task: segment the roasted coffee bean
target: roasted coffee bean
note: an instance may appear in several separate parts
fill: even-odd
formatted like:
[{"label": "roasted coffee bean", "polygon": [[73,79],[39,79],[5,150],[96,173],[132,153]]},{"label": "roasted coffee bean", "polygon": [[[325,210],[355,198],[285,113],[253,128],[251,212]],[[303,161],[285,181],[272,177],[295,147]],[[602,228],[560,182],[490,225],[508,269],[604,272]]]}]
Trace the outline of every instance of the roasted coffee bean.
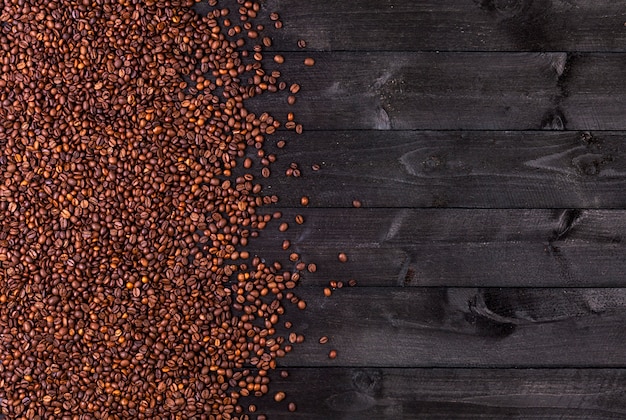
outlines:
[{"label": "roasted coffee bean", "polygon": [[314,66],[315,64],[315,60],[312,58],[309,57],[304,60],[304,64],[307,66]]},{"label": "roasted coffee bean", "polygon": [[335,350],[331,350],[328,355],[329,358],[331,359],[335,359],[337,356],[337,351]]},{"label": "roasted coffee bean", "polygon": [[[248,110],[249,99],[289,89],[289,102],[293,104],[300,85],[284,79],[279,71],[265,68],[285,63],[285,56],[267,51],[273,44],[265,10],[259,1],[239,1],[233,11],[211,0],[207,17],[192,11],[193,1],[113,0],[33,2],[18,0],[4,3],[0,36],[3,64],[0,83],[0,175],[4,174],[0,196],[0,332],[2,338],[0,412],[8,418],[109,418],[113,419],[200,418],[243,418],[262,409],[240,397],[254,398],[269,394],[269,371],[305,337],[295,333],[291,343],[279,332],[288,303],[306,308],[295,289],[301,277],[262,255],[252,257],[245,247],[276,218],[262,209],[279,201],[257,178],[270,178],[277,156],[266,152],[271,143],[282,149],[286,140],[273,140],[283,124],[273,118],[273,109]],[[292,113],[286,120],[297,134],[304,130]],[[269,16],[274,28],[283,27],[278,13]],[[299,255],[292,253],[297,267],[306,268]],[[300,175],[297,165],[291,175]]]},{"label": "roasted coffee bean", "polygon": [[343,263],[347,262],[348,260],[348,258],[346,254],[342,252],[338,254],[338,260]]}]

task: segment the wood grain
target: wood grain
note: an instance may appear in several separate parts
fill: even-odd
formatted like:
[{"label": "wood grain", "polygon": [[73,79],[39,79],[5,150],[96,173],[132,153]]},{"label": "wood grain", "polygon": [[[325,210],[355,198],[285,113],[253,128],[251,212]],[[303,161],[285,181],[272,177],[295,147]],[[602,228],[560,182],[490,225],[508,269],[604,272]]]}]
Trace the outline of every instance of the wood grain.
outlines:
[{"label": "wood grain", "polygon": [[[499,208],[626,208],[626,157],[623,146],[626,136],[625,132],[565,132],[547,131],[502,132],[482,131],[474,132],[452,131],[374,131],[359,131],[307,132],[289,140],[286,149],[276,151],[278,159],[272,177],[261,181],[269,192],[280,191],[280,206],[297,206],[304,192],[310,197],[310,207],[351,207],[353,199],[359,199],[365,207],[460,207]],[[303,174],[302,178],[286,178],[284,172],[291,162],[297,162]],[[321,166],[317,172],[311,169],[313,163]]]},{"label": "wood grain", "polygon": [[277,403],[267,396],[260,405],[270,418],[283,418],[288,402],[294,402],[298,408],[291,418],[308,419],[421,419],[428,418],[449,419],[462,418],[617,419],[626,416],[625,392],[626,372],[620,369],[452,369],[378,368],[357,367],[353,368],[291,368],[289,379],[275,378],[272,382],[272,390],[282,390],[287,396],[285,402]]},{"label": "wood grain", "polygon": [[[340,366],[401,367],[626,367],[626,333],[623,327],[626,320],[626,288],[550,289],[448,288],[344,288],[325,298],[320,289],[302,287],[297,294],[307,301],[307,311],[300,311],[293,306],[287,307],[286,316],[294,323],[296,332],[303,333],[308,339],[280,361],[282,366],[291,367],[303,366],[312,367]],[[337,359],[331,360],[327,356],[330,349],[338,350]],[[330,342],[324,345],[317,343],[320,336],[329,336]]]},{"label": "wood grain", "polygon": [[[623,286],[626,272],[625,247],[623,240],[626,236],[626,215],[623,210],[571,210],[429,209],[348,209],[284,208],[282,220],[291,224],[287,232],[278,232],[278,222],[273,222],[246,249],[253,255],[258,255],[268,261],[280,260],[286,269],[295,270],[296,263],[288,261],[290,253],[297,253],[301,261],[317,263],[317,272],[303,274],[301,284],[307,286],[326,286],[331,279],[346,282],[355,278],[361,286],[449,286],[504,287],[527,286],[538,287]],[[286,238],[292,244],[289,250],[281,252],[281,244]],[[304,215],[305,225],[293,223],[296,214]],[[348,262],[342,263],[337,259],[340,252],[348,254]]]},{"label": "wood grain", "polygon": [[[626,54],[518,53],[418,52],[334,52],[302,53],[294,52],[285,55],[285,64],[278,67],[287,81],[298,81],[302,87],[299,99],[294,106],[287,105],[286,95],[262,95],[250,102],[250,108],[258,112],[272,110],[278,117],[294,110],[297,120],[308,130],[376,129],[381,130],[565,130],[625,130],[626,124],[620,116],[626,112],[626,89],[621,81],[626,77]],[[305,67],[302,60],[309,55],[317,60],[314,67]],[[270,57],[266,65],[272,69]]]},{"label": "wood grain", "polygon": [[[274,49],[285,51],[297,50],[297,39],[305,39],[309,50],[332,51],[342,50],[351,51],[394,50],[409,51],[430,50],[451,51],[625,51],[626,33],[623,29],[626,12],[619,2],[608,0],[587,1],[583,0],[560,1],[556,0],[445,0],[396,1],[388,0],[311,0],[304,2],[300,0],[266,0],[264,11],[279,11],[285,26],[274,35]],[[219,2],[234,10],[238,8],[234,0]],[[209,8],[205,1],[195,6],[203,13]],[[268,27],[272,22],[262,20]]]}]

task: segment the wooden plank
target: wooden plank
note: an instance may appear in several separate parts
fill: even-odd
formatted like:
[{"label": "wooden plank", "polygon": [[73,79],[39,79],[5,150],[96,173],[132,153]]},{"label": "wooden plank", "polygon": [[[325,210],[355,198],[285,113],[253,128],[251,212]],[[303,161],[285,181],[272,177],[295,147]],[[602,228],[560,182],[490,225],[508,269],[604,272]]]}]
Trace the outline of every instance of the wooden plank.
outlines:
[{"label": "wooden plank", "polygon": [[271,394],[260,401],[249,401],[257,404],[259,412],[267,414],[269,418],[282,418],[286,416],[288,402],[294,402],[298,410],[289,417],[304,419],[376,419],[465,418],[616,419],[626,417],[625,393],[626,371],[618,369],[398,369],[358,367],[354,368],[290,368],[288,379],[278,377],[271,382],[272,392],[283,391],[288,397],[281,403],[274,402]]},{"label": "wooden plank", "polygon": [[[268,57],[267,68],[279,68],[286,80],[300,83],[303,90],[294,106],[287,105],[287,91],[280,95],[262,95],[249,101],[249,108],[258,112],[271,110],[279,118],[294,110],[297,119],[308,130],[376,129],[381,130],[451,130],[455,129],[472,130],[625,130],[626,124],[620,116],[626,113],[626,89],[621,81],[626,77],[626,54],[508,53],[371,52],[353,53],[347,52],[292,53],[285,55],[285,64],[278,66]],[[315,66],[308,68],[303,67],[303,59],[309,55],[317,60]]]},{"label": "wooden plank", "polygon": [[[295,52],[285,56],[285,64],[277,66],[268,59],[267,68],[278,67],[287,81],[297,81],[302,87],[299,99],[292,107],[287,104],[286,95],[261,95],[249,101],[250,109],[257,112],[272,110],[278,116],[294,111],[297,120],[308,130],[368,129],[388,130],[415,129],[470,129],[511,130],[538,129],[546,125],[546,115],[554,111],[554,98],[560,93],[557,85],[558,73],[566,59],[566,53],[414,53],[380,52],[347,53],[341,52],[308,54]],[[309,55],[317,60],[315,66],[305,68],[302,61]]]},{"label": "wooden plank", "polygon": [[[458,367],[621,367],[626,366],[626,288],[584,289],[403,288],[360,288],[338,289],[331,297],[324,297],[319,288],[301,288],[296,291],[308,303],[305,312],[289,305],[285,317],[292,321],[296,332],[304,334],[307,340],[280,361],[282,366]],[[327,357],[330,349],[336,349],[339,355],[333,361]],[[324,345],[317,343],[321,336],[329,336],[330,342]]]},{"label": "wooden plank", "polygon": [[[600,287],[623,286],[626,272],[625,246],[621,239],[626,237],[626,216],[623,210],[547,210],[447,209],[346,209],[284,208],[282,220],[291,224],[287,232],[278,232],[276,220],[247,246],[247,250],[269,262],[280,261],[287,270],[294,270],[297,263],[289,261],[289,254],[298,253],[301,262],[317,264],[317,272],[303,274],[301,285],[324,287],[332,280],[347,282],[353,278],[362,286],[554,287]],[[293,224],[296,214],[304,215],[305,224]],[[290,250],[282,251],[281,246],[285,238],[291,242]],[[348,261],[343,263],[337,259],[340,252],[347,253]]]},{"label": "wooden plank", "polygon": [[[625,132],[558,132],[554,131],[498,132],[483,131],[475,132],[449,131],[442,132],[400,131],[373,131],[306,132],[298,137],[290,138],[285,149],[275,150],[278,158],[272,177],[261,181],[270,191],[280,191],[280,206],[297,206],[304,191],[310,197],[310,206],[329,207],[350,207],[354,199],[360,200],[365,207],[467,207],[526,208],[530,207],[553,208],[626,208],[626,157],[623,146],[626,136]],[[283,176],[291,162],[298,162],[303,176],[298,179]],[[317,172],[311,169],[313,163],[321,166]]]},{"label": "wooden plank", "polygon": [[[589,1],[583,0],[552,1],[445,0],[396,1],[390,0],[351,0],[333,1],[315,0],[304,2],[297,0],[266,0],[261,18],[276,10],[281,16],[285,27],[274,34],[274,49],[289,51],[297,50],[297,39],[305,39],[309,50],[393,50],[414,51],[423,50],[508,51],[625,51],[626,37],[623,25],[626,20],[626,12],[619,2],[608,0]],[[233,10],[238,8],[234,1],[219,0]],[[202,13],[209,9],[205,1],[196,6]],[[260,19],[267,27],[272,24],[266,19]]]}]

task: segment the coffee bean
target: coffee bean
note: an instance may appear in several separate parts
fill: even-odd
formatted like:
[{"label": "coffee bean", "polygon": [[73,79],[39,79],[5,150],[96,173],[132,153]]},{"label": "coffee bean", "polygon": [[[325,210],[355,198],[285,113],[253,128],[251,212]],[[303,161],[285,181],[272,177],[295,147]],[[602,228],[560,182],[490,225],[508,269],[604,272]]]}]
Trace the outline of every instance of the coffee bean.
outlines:
[{"label": "coffee bean", "polygon": [[343,263],[347,262],[348,260],[348,258],[346,254],[342,252],[338,254],[338,260]]},{"label": "coffee bean", "polygon": [[324,296],[326,297],[330,297],[332,294],[332,292],[330,288],[327,287],[323,289]]},{"label": "coffee bean", "polygon": [[304,217],[301,215],[299,214],[295,216],[295,222],[300,225],[302,225],[304,222]]},{"label": "coffee bean", "polygon": [[360,208],[362,205],[362,203],[358,200],[353,200],[352,205],[355,208]]},{"label": "coffee bean", "polygon": [[307,44],[305,40],[301,39],[300,38],[297,42],[297,46],[300,48],[306,48]]},{"label": "coffee bean", "polygon": [[279,230],[280,232],[284,232],[288,230],[289,226],[288,223],[284,222],[279,225]]},{"label": "coffee bean", "polygon": [[300,202],[302,206],[308,206],[309,202],[309,198],[306,196],[302,196]]},{"label": "coffee bean", "polygon": [[286,396],[286,395],[284,392],[280,391],[281,392],[277,392],[274,396],[274,400],[277,402],[280,402],[284,400]]},{"label": "coffee bean", "polygon": [[331,359],[335,359],[337,356],[337,351],[335,350],[331,350],[328,355],[329,358]]},{"label": "coffee bean", "polygon": [[327,336],[323,336],[319,339],[319,343],[321,344],[325,344],[328,343],[329,340]]},{"label": "coffee bean", "polygon": [[[294,105],[300,84],[287,82],[279,71],[264,67],[286,62],[284,56],[271,52],[273,28],[283,27],[278,12],[268,16],[273,25],[263,25],[268,13],[258,1],[238,1],[236,10],[209,0],[205,17],[191,10],[192,2],[123,1],[103,0],[71,2],[63,0],[42,4],[19,0],[7,3],[8,23],[1,28],[1,47],[5,51],[0,86],[3,122],[0,126],[0,166],[5,170],[0,195],[0,220],[7,222],[0,231],[0,265],[10,284],[20,285],[14,292],[0,291],[0,335],[10,351],[0,365],[2,412],[8,418],[94,418],[182,418],[245,418],[261,408],[247,400],[269,394],[270,370],[305,337],[296,333],[289,344],[277,330],[282,325],[288,328],[286,302],[305,308],[295,289],[301,276],[262,255],[252,257],[246,248],[279,214],[268,215],[263,206],[274,205],[279,199],[255,179],[270,177],[277,156],[267,151],[272,144],[284,148],[286,139],[274,140],[282,125],[261,100],[253,113],[248,108],[249,98],[289,90],[288,102]],[[301,134],[303,129],[291,112],[284,127]],[[290,253],[298,271],[307,268],[298,253]],[[300,168],[290,167],[292,177],[300,176]]]},{"label": "coffee bean", "polygon": [[312,58],[309,57],[304,60],[304,64],[307,66],[314,66],[315,64],[315,60]]},{"label": "coffee bean", "polygon": [[295,403],[291,402],[288,405],[288,410],[291,412],[295,412],[297,408]]}]

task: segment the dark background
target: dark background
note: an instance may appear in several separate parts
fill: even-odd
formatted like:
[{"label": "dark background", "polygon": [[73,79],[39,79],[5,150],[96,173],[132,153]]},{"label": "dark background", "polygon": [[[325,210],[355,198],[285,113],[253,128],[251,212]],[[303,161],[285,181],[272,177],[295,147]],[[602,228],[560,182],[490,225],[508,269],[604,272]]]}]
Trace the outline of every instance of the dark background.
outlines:
[{"label": "dark background", "polygon": [[[272,418],[335,419],[494,418],[626,418],[626,260],[625,255],[626,217],[626,5],[612,0],[311,0],[266,0],[264,12],[279,11],[285,28],[275,34],[271,51],[284,55],[283,78],[303,86],[295,106],[287,106],[286,94],[263,96],[263,108],[271,107],[279,119],[292,110],[304,128],[304,134],[280,133],[275,137],[288,139],[287,148],[280,150],[272,176],[264,181],[265,190],[280,196],[278,207],[292,228],[280,234],[274,221],[248,249],[268,259],[285,257],[278,249],[286,237],[304,261],[318,263],[318,272],[304,274],[297,292],[309,303],[305,312],[288,305],[286,316],[307,339],[279,363],[291,373],[287,379],[273,378],[271,393],[258,408]],[[325,298],[321,290],[332,280],[345,282],[355,278],[358,287],[344,287]],[[303,177],[286,177],[284,172],[292,161],[299,164]],[[280,390],[288,396],[278,404],[270,396]],[[315,57],[316,66],[303,67],[304,57]],[[305,217],[303,226],[292,223],[296,213]],[[299,206],[302,194],[310,197],[309,207]],[[287,402],[297,403],[297,412],[287,413]],[[349,262],[339,263],[337,253],[346,252]],[[301,37],[309,43],[304,51],[296,46]],[[325,346],[317,343],[321,335],[331,338]],[[337,359],[328,359],[330,349],[337,349]],[[352,208],[354,199],[361,200],[363,208]],[[272,67],[272,53],[266,52],[268,67]]]}]

